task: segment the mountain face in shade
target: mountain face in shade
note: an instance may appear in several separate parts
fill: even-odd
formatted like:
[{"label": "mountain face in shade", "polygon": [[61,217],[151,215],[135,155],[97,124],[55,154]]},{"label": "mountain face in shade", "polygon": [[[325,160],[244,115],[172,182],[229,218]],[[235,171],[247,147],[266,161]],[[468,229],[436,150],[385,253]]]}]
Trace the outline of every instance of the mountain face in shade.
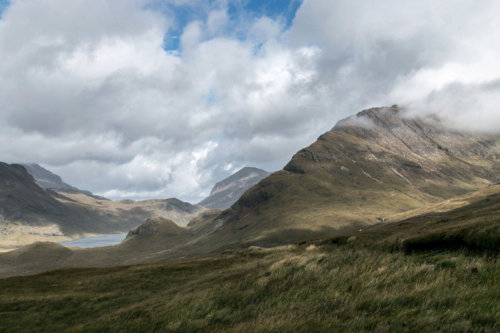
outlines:
[{"label": "mountain face in shade", "polygon": [[3,218],[11,220],[22,220],[28,223],[42,223],[48,221],[55,220],[60,221],[65,215],[67,211],[66,207],[52,196],[35,182],[34,178],[30,175],[22,165],[14,164],[7,164],[0,161],[0,213]]},{"label": "mountain face in shade", "polygon": [[[95,196],[91,192],[79,189],[68,184],[63,181],[60,176],[57,175],[35,163],[29,163],[27,164],[22,164],[26,169],[29,174],[33,176],[33,177],[40,186],[46,189],[66,192],[81,193],[91,196]],[[105,198],[99,197],[103,199]]]},{"label": "mountain face in shade", "polygon": [[[42,168],[31,165],[32,170],[36,170],[38,178],[45,181],[36,181],[34,177],[28,173],[26,167],[18,164],[8,164],[0,162],[0,228],[0,249],[6,241],[12,243],[16,238],[22,245],[26,235],[33,235],[32,229],[38,227],[51,227],[54,234],[69,236],[75,236],[87,233],[103,233],[124,232],[138,225],[148,218],[155,217],[167,218],[180,225],[187,225],[189,221],[203,211],[204,207],[192,205],[174,198],[138,201],[129,200],[113,201],[80,191],[62,182],[59,177]],[[42,187],[40,183],[46,184],[47,188]],[[6,227],[10,230],[5,234]]]},{"label": "mountain face in shade", "polygon": [[224,209],[229,207],[237,201],[245,191],[269,175],[268,171],[252,167],[245,167],[243,168],[227,178],[215,184],[209,196],[199,203],[197,204],[210,209],[217,208]]},{"label": "mountain face in shade", "polygon": [[[88,232],[105,233],[136,224],[140,221],[134,223],[118,214],[105,214],[66,197],[52,190],[48,190],[41,187],[22,165],[0,163],[0,213],[4,219],[18,225],[33,226],[39,226],[56,225],[63,234],[71,234]],[[79,193],[79,195],[91,200],[95,199]]]}]

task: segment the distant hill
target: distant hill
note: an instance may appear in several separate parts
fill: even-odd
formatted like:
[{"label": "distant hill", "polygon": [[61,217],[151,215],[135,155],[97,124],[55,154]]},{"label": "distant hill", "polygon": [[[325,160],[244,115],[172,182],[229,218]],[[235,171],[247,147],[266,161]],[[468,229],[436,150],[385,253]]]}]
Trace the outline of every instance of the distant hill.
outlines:
[{"label": "distant hill", "polygon": [[214,208],[224,209],[229,207],[237,201],[245,191],[269,175],[270,173],[264,170],[252,167],[244,167],[229,177],[215,184],[215,185],[211,191],[209,196],[197,204],[204,207],[213,209]]},{"label": "distant hill", "polygon": [[[101,234],[117,232],[124,232],[140,224],[147,218],[156,217],[168,218],[180,225],[187,225],[189,221],[203,211],[203,207],[190,204],[174,198],[138,201],[131,200],[113,201],[80,191],[62,182],[59,177],[42,168],[35,168],[38,175],[44,182],[36,181],[34,177],[28,173],[26,167],[16,164],[8,164],[0,162],[0,249],[26,244],[37,240],[62,241],[61,237],[69,237],[73,238],[88,234]],[[46,184],[47,188],[41,187],[40,183]]]},{"label": "distant hill", "polygon": [[98,196],[93,195],[90,191],[81,190],[64,182],[61,177],[57,175],[35,163],[30,163],[26,164],[20,164],[25,167],[28,173],[33,176],[37,183],[42,187],[46,189],[74,193],[82,193],[94,197],[101,199],[105,199],[105,198]]}]

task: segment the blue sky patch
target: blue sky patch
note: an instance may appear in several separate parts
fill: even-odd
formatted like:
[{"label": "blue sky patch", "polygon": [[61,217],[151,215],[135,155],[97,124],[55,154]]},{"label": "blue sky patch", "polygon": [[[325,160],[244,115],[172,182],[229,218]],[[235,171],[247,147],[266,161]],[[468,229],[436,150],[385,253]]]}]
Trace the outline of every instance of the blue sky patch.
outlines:
[{"label": "blue sky patch", "polygon": [[9,0],[0,0],[0,19],[2,18],[3,14],[3,13],[8,6],[9,6],[10,2]]},{"label": "blue sky patch", "polygon": [[[283,22],[285,30],[291,26],[296,13],[303,0],[243,0],[241,1],[230,1],[228,5],[227,12],[231,23],[227,27],[226,34],[236,34],[237,38],[244,40],[247,37],[242,33],[233,31],[232,27],[238,22],[242,20],[257,19],[263,16],[269,17],[273,19],[279,19]],[[211,0],[205,8],[200,8],[189,5],[185,5],[175,6],[170,4],[158,5],[150,9],[162,11],[167,16],[175,18],[173,25],[166,34],[164,40],[164,49],[168,51],[180,51],[180,38],[185,28],[190,22],[197,21],[205,22],[210,11],[206,8],[216,9],[215,1]]]},{"label": "blue sky patch", "polygon": [[267,16],[274,19],[280,17],[284,20],[286,29],[290,27],[292,23],[296,13],[302,2],[302,0],[247,0],[239,3],[235,2],[229,5],[229,15],[237,18],[243,12],[250,14],[255,17]]}]

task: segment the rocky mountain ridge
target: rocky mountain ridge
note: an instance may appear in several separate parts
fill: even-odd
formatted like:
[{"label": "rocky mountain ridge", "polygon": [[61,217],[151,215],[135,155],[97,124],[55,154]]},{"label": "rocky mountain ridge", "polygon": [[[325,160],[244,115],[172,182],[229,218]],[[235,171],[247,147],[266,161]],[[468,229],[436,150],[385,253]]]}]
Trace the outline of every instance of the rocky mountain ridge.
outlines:
[{"label": "rocky mountain ridge", "polygon": [[392,216],[484,188],[496,183],[500,174],[500,135],[461,132],[448,128],[435,117],[420,118],[408,118],[403,108],[393,106],[365,110],[338,122],[331,130],[320,136],[316,142],[296,153],[284,168],[264,179],[250,189],[230,208],[204,220],[206,243],[213,242],[214,247],[254,245],[274,246],[310,238],[327,236],[342,230],[357,230],[382,222],[390,222]]}]

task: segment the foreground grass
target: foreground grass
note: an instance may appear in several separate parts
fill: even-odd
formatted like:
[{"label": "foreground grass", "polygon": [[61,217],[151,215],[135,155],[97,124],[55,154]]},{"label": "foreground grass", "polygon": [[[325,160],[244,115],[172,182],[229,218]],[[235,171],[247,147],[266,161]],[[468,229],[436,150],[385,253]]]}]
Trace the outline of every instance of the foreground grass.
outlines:
[{"label": "foreground grass", "polygon": [[475,331],[500,332],[500,267],[493,256],[467,254],[460,252],[429,252],[409,255],[354,245],[355,241],[342,245],[308,244],[270,249],[239,250],[218,255],[172,263],[96,269],[66,269],[29,277],[19,277],[0,280],[0,332],[37,331],[91,331],[100,332],[149,331],[385,331]]}]

